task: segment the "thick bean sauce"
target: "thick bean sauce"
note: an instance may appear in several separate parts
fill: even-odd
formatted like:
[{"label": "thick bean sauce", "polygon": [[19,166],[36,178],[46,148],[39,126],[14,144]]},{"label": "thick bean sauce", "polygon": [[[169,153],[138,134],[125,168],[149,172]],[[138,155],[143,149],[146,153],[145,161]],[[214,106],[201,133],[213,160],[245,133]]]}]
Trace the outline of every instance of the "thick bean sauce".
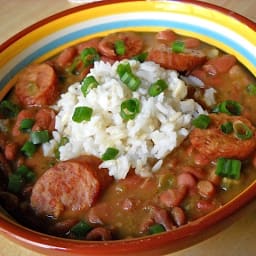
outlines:
[{"label": "thick bean sauce", "polygon": [[[256,103],[256,80],[234,57],[196,39],[177,35],[171,29],[156,33],[141,33],[127,32],[117,33],[78,44],[64,50],[44,63],[30,65],[21,72],[13,89],[0,104],[1,125],[0,142],[0,201],[3,208],[22,224],[39,231],[58,236],[86,240],[103,240],[122,239],[143,236],[175,229],[211,212],[228,202],[253,182],[256,177],[255,133],[256,117],[254,110]],[[102,160],[92,156],[82,156],[66,161],[60,161],[56,147],[55,157],[45,157],[41,145],[50,139],[55,128],[55,110],[51,106],[55,104],[63,92],[67,91],[69,85],[82,80],[93,66],[95,61],[102,60],[111,64],[119,60],[135,58],[141,61],[154,61],[164,68],[177,70],[188,86],[188,98],[192,98],[203,106],[209,114],[198,116],[203,120],[195,121],[189,135],[182,144],[166,157],[161,168],[148,177],[140,177],[131,170],[125,179],[116,180],[108,174],[108,170],[98,168]],[[214,92],[214,99],[207,101],[206,93],[210,91]],[[65,143],[65,137],[61,143]]]}]

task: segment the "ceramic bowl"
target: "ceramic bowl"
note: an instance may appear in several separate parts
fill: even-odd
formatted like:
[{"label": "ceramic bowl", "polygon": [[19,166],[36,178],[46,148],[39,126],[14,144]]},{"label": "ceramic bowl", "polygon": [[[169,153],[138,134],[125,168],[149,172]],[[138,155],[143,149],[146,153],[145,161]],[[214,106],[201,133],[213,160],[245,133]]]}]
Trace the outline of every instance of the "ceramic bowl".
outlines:
[{"label": "ceramic bowl", "polygon": [[[240,62],[246,66],[251,73],[256,74],[256,24],[241,16],[225,9],[208,4],[191,1],[132,1],[108,0],[79,6],[57,14],[39,22],[17,34],[0,46],[0,98],[3,98],[13,85],[15,81],[15,76],[22,68],[31,63],[44,61],[70,45],[98,36],[104,36],[111,32],[131,30],[148,32],[157,31],[167,28],[171,28],[180,34],[196,37],[225,51],[236,56]],[[256,180],[245,190],[224,206],[208,215],[173,231],[136,239],[129,239],[120,241],[102,242],[88,242],[69,240],[53,237],[30,230],[16,223],[2,211],[0,214],[0,232],[9,238],[22,245],[46,255],[157,255],[169,253],[191,245],[215,233],[223,228],[237,211],[247,204],[256,195]]]}]

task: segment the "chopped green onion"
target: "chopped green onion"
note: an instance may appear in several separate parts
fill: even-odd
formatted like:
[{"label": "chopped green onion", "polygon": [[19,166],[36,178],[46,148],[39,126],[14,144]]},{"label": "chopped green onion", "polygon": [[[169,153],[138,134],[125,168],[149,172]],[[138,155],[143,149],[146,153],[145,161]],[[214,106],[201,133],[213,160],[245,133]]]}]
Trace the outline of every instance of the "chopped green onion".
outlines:
[{"label": "chopped green onion", "polygon": [[184,52],[185,48],[185,43],[182,41],[177,41],[179,40],[175,41],[174,41],[171,46],[172,51],[176,53],[180,53]]},{"label": "chopped green onion", "polygon": [[24,179],[25,179],[26,182],[30,182],[29,183],[34,181],[36,177],[35,173],[28,168],[27,166],[23,165],[22,165],[18,167],[16,172],[14,173],[18,175],[19,175]]},{"label": "chopped green onion", "polygon": [[249,95],[251,95],[255,96],[256,94],[256,84],[249,84],[246,89]]},{"label": "chopped green onion", "polygon": [[118,154],[119,152],[119,150],[115,148],[110,147],[108,148],[107,148],[105,152],[102,156],[102,160],[105,161],[114,159]]},{"label": "chopped green onion", "polygon": [[198,117],[193,120],[192,121],[192,125],[193,125],[197,128],[204,129],[208,128],[208,127],[210,124],[211,120],[209,116],[204,114],[200,114]]},{"label": "chopped green onion", "polygon": [[229,115],[240,115],[242,111],[242,107],[241,106],[238,102],[231,100],[227,100],[222,102],[215,107],[212,112],[217,113],[225,113]]},{"label": "chopped green onion", "polygon": [[242,140],[246,140],[252,138],[253,134],[252,130],[245,124],[244,123],[240,121],[235,121],[237,122],[234,122],[233,126],[234,132],[236,137]]},{"label": "chopped green onion", "polygon": [[33,154],[34,154],[36,150],[36,146],[30,141],[27,141],[23,146],[21,149],[21,150],[25,155],[29,157],[33,156]]},{"label": "chopped green onion", "polygon": [[16,174],[12,174],[9,176],[8,185],[8,191],[15,193],[19,193],[21,190],[24,184],[24,181],[21,175]]},{"label": "chopped green onion", "polygon": [[81,123],[83,121],[90,121],[92,114],[93,111],[92,108],[84,106],[80,106],[82,107],[76,107],[76,108],[73,114],[72,119],[75,122]]},{"label": "chopped green onion", "polygon": [[24,119],[21,121],[19,129],[23,132],[25,132],[31,130],[32,127],[35,122],[35,120],[33,119],[31,119],[27,118],[29,119]]},{"label": "chopped green onion", "polygon": [[30,134],[30,138],[32,143],[35,144],[41,144],[49,141],[50,137],[49,139],[49,132],[46,130],[43,130],[39,131],[32,131]]},{"label": "chopped green onion", "polygon": [[163,225],[159,224],[155,224],[149,227],[149,233],[151,234],[155,234],[159,233],[164,232],[166,231]]},{"label": "chopped green onion", "polygon": [[158,80],[150,86],[148,93],[149,91],[149,95],[154,97],[158,95],[163,92],[167,87],[168,89],[168,85],[164,80],[160,79]]},{"label": "chopped green onion", "polygon": [[137,90],[141,83],[141,80],[135,75],[133,73],[125,72],[120,79],[121,79],[121,80],[130,90],[135,91]]},{"label": "chopped green onion", "polygon": [[148,53],[147,52],[143,52],[143,53],[137,55],[132,58],[133,59],[138,61],[142,63],[147,59]]},{"label": "chopped green onion", "polygon": [[217,161],[216,170],[215,172],[217,176],[225,177],[233,179],[239,179],[240,177],[241,166],[242,164],[240,160],[223,158],[219,158]]},{"label": "chopped green onion", "polygon": [[140,111],[140,104],[139,100],[135,98],[132,98],[122,102],[121,106],[121,110],[120,114],[123,119],[126,120],[133,120]]},{"label": "chopped green onion", "polygon": [[116,41],[115,41],[114,45],[115,51],[117,55],[124,55],[126,51],[125,42],[122,40],[118,40]]},{"label": "chopped green onion", "polygon": [[225,123],[221,125],[221,129],[223,133],[228,134],[229,134],[233,132],[233,124],[232,123],[228,121],[228,122]]},{"label": "chopped green onion", "polygon": [[26,177],[25,175],[26,182],[30,183],[34,182],[36,178],[36,174],[32,171],[28,171],[30,172],[27,172]]},{"label": "chopped green onion", "polygon": [[125,63],[120,63],[117,68],[117,72],[120,78],[125,74],[123,73],[132,73],[131,67],[129,63],[127,62],[123,62]]},{"label": "chopped green onion", "polygon": [[69,73],[70,73],[75,75],[76,73],[76,69],[79,63],[80,62],[81,62],[80,56],[76,56],[78,57],[75,57],[73,61],[69,67],[68,67],[66,71]]},{"label": "chopped green onion", "polygon": [[18,106],[18,105],[15,104],[8,100],[5,100],[0,103],[0,112],[5,118],[9,118],[16,117],[20,110]]},{"label": "chopped green onion", "polygon": [[95,60],[96,61],[100,60],[100,57],[96,49],[92,47],[88,47],[90,48],[86,48],[81,52],[80,57],[82,61],[83,62],[85,67],[87,67],[92,64],[93,64]]},{"label": "chopped green onion", "polygon": [[59,140],[61,141],[59,142],[57,147],[54,152],[56,158],[59,159],[60,157],[60,153],[59,149],[62,145],[63,146],[69,142],[69,139],[67,137],[63,137]]},{"label": "chopped green onion", "polygon": [[70,233],[71,231],[71,235],[78,239],[82,239],[85,238],[86,235],[92,228],[88,223],[82,220],[79,222],[71,228]]},{"label": "chopped green onion", "polygon": [[82,82],[81,90],[84,96],[86,96],[89,92],[91,89],[96,88],[99,84],[96,80],[94,76],[87,76],[89,77],[85,77]]}]

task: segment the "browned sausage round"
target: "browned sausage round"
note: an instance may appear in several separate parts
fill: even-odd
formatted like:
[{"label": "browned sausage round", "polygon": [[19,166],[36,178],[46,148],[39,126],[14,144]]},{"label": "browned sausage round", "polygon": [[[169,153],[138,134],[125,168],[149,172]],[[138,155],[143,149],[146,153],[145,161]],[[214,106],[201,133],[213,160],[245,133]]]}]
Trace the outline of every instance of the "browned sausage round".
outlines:
[{"label": "browned sausage round", "polygon": [[[197,128],[193,129],[189,136],[192,146],[204,156],[210,160],[214,160],[220,157],[244,159],[254,151],[256,147],[255,133],[255,129],[252,125],[249,120],[241,116],[231,116],[224,114],[210,114],[211,122],[209,128],[205,129],[201,129]],[[229,122],[241,121],[250,128],[253,133],[252,138],[243,140],[236,138],[233,133],[229,134],[223,133],[220,127],[224,123]]]},{"label": "browned sausage round", "polygon": [[64,49],[58,56],[55,61],[56,64],[60,67],[64,68],[73,62],[73,60],[77,54],[77,49],[74,47],[71,47]]},{"label": "browned sausage round", "polygon": [[[110,34],[101,40],[98,46],[98,48],[101,54],[108,57],[113,58],[119,57],[121,59],[128,58],[132,57],[138,54],[139,54],[143,47],[143,41],[141,37],[135,33],[131,32],[122,32],[118,33]],[[125,54],[121,56],[118,56],[116,52],[115,51],[114,46],[115,42],[120,40],[123,41],[125,45]]]},{"label": "browned sausage round", "polygon": [[76,212],[89,209],[94,203],[99,196],[102,189],[103,189],[112,181],[112,177],[109,176],[107,169],[98,169],[98,165],[100,164],[100,160],[94,157],[85,156],[74,159],[58,163],[53,167],[47,170],[37,181],[33,188],[31,198],[31,206],[39,215],[44,214],[51,215],[57,218],[62,214],[70,212]]},{"label": "browned sausage round", "polygon": [[24,106],[36,106],[49,105],[54,103],[58,94],[57,85],[57,78],[54,69],[48,64],[44,63],[42,64],[35,64],[28,67],[19,75],[17,83],[15,87],[15,94],[20,102]]},{"label": "browned sausage round", "polygon": [[197,67],[201,65],[206,61],[206,57],[204,53],[200,50],[194,49],[185,49],[185,51],[181,53],[176,53],[171,51],[171,48],[165,45],[161,44],[154,48],[149,51],[148,59],[149,61],[153,61],[157,63],[163,67],[169,69],[173,69],[179,71],[190,71]]},{"label": "browned sausage round", "polygon": [[49,108],[40,108],[36,114],[35,117],[35,123],[32,128],[32,130],[36,131],[37,130],[44,130],[53,131],[55,127],[55,114],[54,110],[53,110]]}]

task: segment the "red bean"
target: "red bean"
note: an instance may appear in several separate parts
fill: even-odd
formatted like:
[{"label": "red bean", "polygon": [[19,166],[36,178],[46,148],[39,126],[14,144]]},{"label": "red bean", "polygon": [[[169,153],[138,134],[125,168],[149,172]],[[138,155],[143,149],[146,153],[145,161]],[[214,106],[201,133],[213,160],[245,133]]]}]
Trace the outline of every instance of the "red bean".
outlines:
[{"label": "red bean", "polygon": [[206,180],[202,180],[197,183],[197,185],[198,193],[203,197],[207,199],[212,198],[215,194],[215,187],[210,181]]},{"label": "red bean", "polygon": [[173,219],[177,226],[180,226],[185,224],[187,220],[186,221],[186,216],[183,209],[180,207],[174,207],[171,211],[171,212]]},{"label": "red bean", "polygon": [[97,241],[107,241],[112,240],[112,234],[110,230],[106,228],[102,227],[97,227],[93,229],[86,235],[86,240]]},{"label": "red bean", "polygon": [[187,191],[188,190],[184,187],[181,187],[177,189],[169,189],[161,193],[159,197],[160,201],[164,206],[169,207],[179,206],[186,195]]},{"label": "red bean", "polygon": [[179,187],[186,187],[190,189],[193,189],[196,185],[196,180],[194,176],[190,173],[189,172],[185,172],[180,174],[179,174],[177,178],[177,183]]}]

